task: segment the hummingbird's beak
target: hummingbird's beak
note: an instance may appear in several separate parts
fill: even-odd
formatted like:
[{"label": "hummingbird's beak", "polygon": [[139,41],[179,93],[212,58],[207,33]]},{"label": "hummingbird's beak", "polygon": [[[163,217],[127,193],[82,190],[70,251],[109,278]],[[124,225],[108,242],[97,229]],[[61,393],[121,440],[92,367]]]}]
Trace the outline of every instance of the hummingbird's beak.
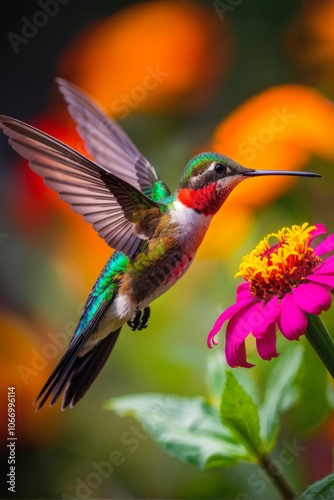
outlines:
[{"label": "hummingbird's beak", "polygon": [[296,171],[264,170],[257,170],[247,169],[247,171],[242,173],[244,174],[242,175],[249,177],[253,177],[271,175],[278,175],[293,176],[314,177],[323,177],[319,174],[308,172]]}]

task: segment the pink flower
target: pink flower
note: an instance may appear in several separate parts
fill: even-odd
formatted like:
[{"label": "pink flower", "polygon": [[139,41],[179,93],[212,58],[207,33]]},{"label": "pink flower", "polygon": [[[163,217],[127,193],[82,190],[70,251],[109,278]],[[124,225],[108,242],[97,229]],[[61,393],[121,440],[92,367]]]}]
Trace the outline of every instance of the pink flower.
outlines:
[{"label": "pink flower", "polygon": [[[301,226],[294,226],[269,235],[248,255],[243,260],[236,276],[243,276],[245,280],[237,289],[236,303],[223,312],[216,322],[208,337],[208,347],[218,343],[213,339],[228,319],[225,353],[228,364],[232,367],[242,366],[248,368],[254,366],[246,361],[245,339],[250,333],[255,337],[258,352],[263,359],[268,360],[278,356],[276,348],[276,324],[288,340],[298,340],[305,331],[308,323],[307,314],[319,315],[330,308],[332,298],[329,292],[334,288],[334,255],[324,259],[320,257],[334,249],[334,234],[330,235],[321,243],[313,249],[309,246],[315,237],[328,231],[321,223],[311,227],[306,223]],[[274,236],[279,240],[277,244],[270,246],[269,238]]]}]

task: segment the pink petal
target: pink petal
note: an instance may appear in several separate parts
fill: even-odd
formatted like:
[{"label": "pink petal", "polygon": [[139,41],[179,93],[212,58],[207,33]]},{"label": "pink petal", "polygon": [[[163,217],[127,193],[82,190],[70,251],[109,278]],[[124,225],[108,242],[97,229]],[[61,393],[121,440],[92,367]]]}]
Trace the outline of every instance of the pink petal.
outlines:
[{"label": "pink petal", "polygon": [[328,310],[331,304],[331,298],[329,292],[322,287],[316,284],[309,283],[305,284],[302,284],[299,286],[292,289],[292,294],[295,301],[298,306],[304,311],[308,313],[317,315],[321,314],[321,310]]},{"label": "pink petal", "polygon": [[263,307],[263,301],[260,303],[262,307],[256,314],[256,316],[254,319],[252,327],[252,335],[257,338],[259,338],[263,336],[267,330],[270,324],[274,322],[279,314],[281,309],[277,296],[276,296],[267,303]]},{"label": "pink petal", "polygon": [[278,325],[283,335],[289,340],[298,340],[300,336],[305,332],[307,324],[307,320],[306,313],[299,308],[296,303],[293,297],[288,292],[283,298],[281,304],[281,312],[277,319]]},{"label": "pink petal", "polygon": [[253,297],[250,291],[250,283],[246,281],[238,285],[236,297],[237,302],[248,299],[252,297]]},{"label": "pink petal", "polygon": [[327,238],[314,248],[314,250],[315,254],[319,256],[334,250],[334,234],[332,234],[327,237]]},{"label": "pink petal", "polygon": [[312,230],[310,233],[311,237],[309,241],[309,245],[313,240],[313,239],[322,234],[324,234],[327,232],[327,228],[322,224],[320,223],[315,225],[316,229]]},{"label": "pink petal", "polygon": [[236,352],[236,357],[231,358],[226,344],[225,350],[226,360],[230,367],[235,368],[241,366],[239,367],[251,368],[255,366],[254,364],[247,362],[246,358],[246,354],[245,341],[243,341],[238,347],[237,351]]},{"label": "pink petal", "polygon": [[250,327],[251,323],[249,319],[251,318],[253,309],[257,307],[258,303],[250,303],[247,307],[235,314],[229,321],[226,332],[226,344],[225,349],[226,359],[230,367],[242,366],[249,368],[255,366],[251,364],[246,361],[245,339],[250,333]]},{"label": "pink petal", "polygon": [[256,339],[256,344],[258,352],[262,359],[266,360],[270,360],[274,357],[277,357],[279,354],[276,349],[276,326],[275,322],[269,325],[266,331],[262,337]]},{"label": "pink petal", "polygon": [[330,275],[322,275],[312,274],[307,277],[308,281],[310,281],[328,286],[331,290],[332,289],[334,288],[334,276]]},{"label": "pink petal", "polygon": [[250,303],[255,301],[254,297],[250,297],[252,298],[242,302],[238,302],[234,304],[227,309],[220,315],[209,334],[207,340],[207,346],[212,349],[211,342],[215,345],[219,344],[214,339],[215,335],[219,332],[223,325],[226,320],[230,319],[233,315],[247,307]]},{"label": "pink petal", "polygon": [[314,272],[316,274],[323,274],[334,273],[334,254],[326,259],[318,266]]}]

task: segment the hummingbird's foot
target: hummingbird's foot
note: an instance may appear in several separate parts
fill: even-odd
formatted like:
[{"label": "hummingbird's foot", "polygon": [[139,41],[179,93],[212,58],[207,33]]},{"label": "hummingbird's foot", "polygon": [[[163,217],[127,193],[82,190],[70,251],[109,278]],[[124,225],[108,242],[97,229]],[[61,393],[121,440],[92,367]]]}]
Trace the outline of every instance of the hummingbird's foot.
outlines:
[{"label": "hummingbird's foot", "polygon": [[141,330],[147,327],[148,325],[148,320],[150,316],[150,308],[145,306],[144,310],[137,310],[134,317],[129,320],[128,323],[132,331]]},{"label": "hummingbird's foot", "polygon": [[133,331],[137,330],[139,325],[142,312],[139,310],[137,310],[134,317],[130,319],[127,323],[130,327],[132,331]]},{"label": "hummingbird's foot", "polygon": [[140,330],[147,328],[150,315],[150,307],[148,306],[146,307],[145,307],[141,316],[140,321],[138,328]]}]

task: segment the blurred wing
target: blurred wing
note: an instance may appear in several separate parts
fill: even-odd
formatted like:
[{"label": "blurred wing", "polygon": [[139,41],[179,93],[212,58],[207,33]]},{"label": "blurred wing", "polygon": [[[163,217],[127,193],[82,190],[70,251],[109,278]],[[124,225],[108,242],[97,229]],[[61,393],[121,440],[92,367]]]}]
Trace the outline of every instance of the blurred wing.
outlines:
[{"label": "blurred wing", "polygon": [[58,77],[55,81],[59,84],[59,89],[68,105],[68,111],[78,125],[77,130],[86,143],[86,148],[96,161],[106,169],[137,188],[151,198],[153,188],[156,183],[162,185],[166,193],[166,197],[171,194],[168,188],[159,178],[154,168],[148,160],[141,154],[121,127],[112,119],[107,117],[101,109],[82,91],[74,85]]},{"label": "blurred wing", "polygon": [[151,200],[137,189],[63,143],[29,125],[12,118],[0,115],[0,127],[9,138],[9,143],[18,153],[29,161],[30,168],[44,179],[45,184],[58,193],[60,198],[71,205],[72,210],[82,215],[85,220],[89,222],[108,245],[131,258],[137,251],[143,240],[150,237],[151,233],[142,231],[139,238],[135,233],[137,224],[141,222],[149,210],[149,218],[160,217],[161,211],[165,206]]}]

